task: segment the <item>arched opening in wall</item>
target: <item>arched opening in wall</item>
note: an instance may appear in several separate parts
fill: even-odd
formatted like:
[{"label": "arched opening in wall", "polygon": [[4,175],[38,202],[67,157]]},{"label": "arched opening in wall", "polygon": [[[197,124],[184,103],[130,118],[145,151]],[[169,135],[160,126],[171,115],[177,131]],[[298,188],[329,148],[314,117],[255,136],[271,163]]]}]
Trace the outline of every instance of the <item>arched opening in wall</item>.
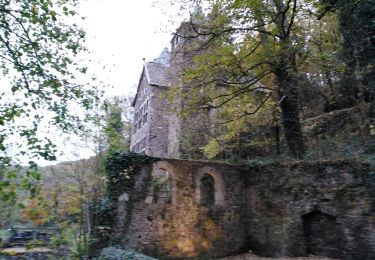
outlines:
[{"label": "arched opening in wall", "polygon": [[343,248],[342,243],[343,243],[342,239],[343,235],[340,226],[336,221],[335,217],[324,213],[318,210],[312,212],[307,214],[302,217],[303,221],[303,225],[306,242],[306,248],[307,250],[306,255],[317,255],[330,257],[337,258],[341,257]]},{"label": "arched opening in wall", "polygon": [[207,166],[202,168],[198,169],[197,175],[195,179],[196,184],[195,194],[196,200],[195,200],[198,205],[207,206],[213,205],[218,206],[223,206],[225,203],[224,199],[225,197],[225,187],[223,178],[221,173],[211,166]]},{"label": "arched opening in wall", "polygon": [[169,173],[164,169],[158,169],[153,175],[153,202],[155,203],[164,204],[168,204],[172,203],[172,179]]},{"label": "arched opening in wall", "polygon": [[213,177],[210,174],[206,173],[200,178],[200,185],[201,193],[200,191],[201,201],[201,205],[208,206],[215,205],[215,181]]}]

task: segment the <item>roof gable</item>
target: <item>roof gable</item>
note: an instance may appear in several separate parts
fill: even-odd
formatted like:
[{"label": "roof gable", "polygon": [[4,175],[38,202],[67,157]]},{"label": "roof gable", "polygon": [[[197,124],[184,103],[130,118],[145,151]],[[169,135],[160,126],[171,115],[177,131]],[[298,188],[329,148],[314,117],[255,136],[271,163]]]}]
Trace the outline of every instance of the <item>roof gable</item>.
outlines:
[{"label": "roof gable", "polygon": [[149,86],[166,87],[170,85],[169,66],[170,54],[168,48],[165,48],[162,52],[158,58],[151,62],[146,62],[144,63],[142,72],[138,83],[137,90],[136,94],[132,103],[133,108],[134,107],[138,97],[140,89],[141,84],[143,79],[146,78]]},{"label": "roof gable", "polygon": [[147,80],[147,84],[150,86],[157,87],[166,87],[170,85],[170,79],[168,75],[169,73],[169,66],[164,65],[153,62],[149,62],[144,64],[142,72],[138,83],[137,90],[136,94],[132,103],[133,108],[134,107],[136,103],[139,93],[142,81],[143,80]]},{"label": "roof gable", "polygon": [[148,82],[149,85],[160,86],[168,86],[169,84],[169,80],[167,76],[169,66],[164,65],[153,62],[149,62],[144,65]]}]

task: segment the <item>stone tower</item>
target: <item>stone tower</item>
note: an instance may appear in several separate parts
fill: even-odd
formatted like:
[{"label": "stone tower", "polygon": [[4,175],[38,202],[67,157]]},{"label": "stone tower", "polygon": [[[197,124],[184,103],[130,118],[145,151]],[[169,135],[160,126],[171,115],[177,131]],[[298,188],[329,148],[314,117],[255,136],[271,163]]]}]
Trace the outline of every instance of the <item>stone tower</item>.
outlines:
[{"label": "stone tower", "polygon": [[[183,75],[186,68],[193,65],[192,58],[199,50],[195,47],[199,45],[200,38],[198,38],[200,25],[206,19],[200,5],[196,5],[190,17],[190,21],[183,22],[173,35],[171,42],[171,53],[166,48],[158,58],[151,62],[145,62],[135,98],[133,104],[135,111],[133,134],[131,140],[131,147],[132,151],[146,154],[151,156],[169,158],[193,158],[197,159],[202,158],[201,149],[207,142],[204,133],[209,126],[210,122],[208,112],[197,109],[193,111],[189,111],[188,116],[181,116],[181,112],[184,111],[187,100],[184,94],[189,93],[190,87],[184,81]],[[169,98],[171,92],[178,93],[173,99]]]},{"label": "stone tower", "polygon": [[207,132],[211,128],[212,122],[210,109],[197,108],[186,111],[186,106],[189,100],[192,88],[184,79],[184,73],[186,68],[194,67],[193,57],[202,52],[201,44],[205,37],[201,35],[202,24],[206,21],[206,17],[200,4],[198,3],[191,14],[189,21],[183,22],[176,31],[171,41],[171,56],[170,69],[174,76],[171,84],[171,88],[177,88],[176,92],[180,94],[182,98],[177,97],[174,105],[177,112],[184,112],[184,117],[180,114],[171,117],[171,124],[179,125],[175,130],[176,132],[169,136],[176,139],[172,141],[178,148],[178,152],[177,157],[187,159],[202,159],[203,154],[201,148],[207,144]]}]

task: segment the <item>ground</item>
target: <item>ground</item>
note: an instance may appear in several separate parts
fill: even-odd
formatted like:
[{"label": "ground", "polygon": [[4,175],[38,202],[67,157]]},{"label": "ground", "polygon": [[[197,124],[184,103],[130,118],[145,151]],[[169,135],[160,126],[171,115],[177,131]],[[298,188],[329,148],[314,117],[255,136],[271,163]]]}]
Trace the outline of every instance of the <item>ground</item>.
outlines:
[{"label": "ground", "polygon": [[333,258],[323,257],[319,256],[299,257],[290,257],[274,258],[260,257],[255,255],[251,253],[246,253],[248,254],[242,254],[242,255],[220,258],[220,260],[276,260],[274,259],[283,260],[333,260]]}]

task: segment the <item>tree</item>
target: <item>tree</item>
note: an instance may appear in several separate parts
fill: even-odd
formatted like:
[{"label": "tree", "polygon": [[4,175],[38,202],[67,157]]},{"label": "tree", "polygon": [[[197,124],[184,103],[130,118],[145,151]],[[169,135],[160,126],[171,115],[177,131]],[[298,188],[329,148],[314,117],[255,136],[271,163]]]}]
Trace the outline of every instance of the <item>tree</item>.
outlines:
[{"label": "tree", "polygon": [[106,115],[106,123],[104,127],[104,130],[107,141],[107,150],[108,154],[112,154],[115,152],[126,152],[130,151],[130,139],[132,127],[131,124],[132,113],[132,109],[130,106],[130,99],[125,97],[117,97],[105,100],[103,105]]},{"label": "tree", "polygon": [[23,219],[30,222],[35,226],[40,226],[52,220],[53,215],[51,214],[52,208],[48,206],[46,202],[43,198],[39,197],[35,197],[35,198],[30,199],[26,202],[26,206],[21,210],[21,214]]},{"label": "tree", "polygon": [[[324,110],[317,113],[313,113],[314,116],[318,116],[323,112],[329,112],[337,109],[346,108],[349,104],[348,100],[350,97],[344,93],[339,84],[343,79],[346,65],[340,60],[340,55],[342,48],[342,37],[339,29],[338,20],[335,15],[329,14],[318,20],[313,16],[304,21],[306,30],[308,33],[305,50],[300,55],[304,56],[304,63],[300,66],[299,71],[304,78],[301,85],[302,98],[301,103],[305,101],[305,104],[309,100],[316,104],[315,107],[320,105],[316,102],[324,103]],[[303,110],[306,108],[302,105]],[[319,101],[319,96],[321,97]]]},{"label": "tree", "polygon": [[[181,52],[189,51],[194,53],[192,65],[187,68],[184,77],[187,84],[198,89],[196,95],[198,99],[203,100],[200,104],[208,105],[212,108],[219,108],[242,96],[257,91],[264,91],[264,102],[272,96],[280,106],[282,123],[285,140],[291,154],[297,158],[302,158],[305,152],[305,148],[300,124],[299,91],[298,87],[300,76],[298,72],[299,62],[298,54],[303,50],[305,33],[300,24],[309,14],[308,10],[311,6],[302,1],[264,0],[254,0],[250,1],[238,0],[219,0],[215,1],[201,1],[207,5],[209,14],[207,18],[202,18],[193,13],[189,26],[189,34],[177,33],[178,38],[183,39],[185,46],[181,48]],[[238,117],[248,116],[257,112],[258,108],[251,110],[244,110]]]},{"label": "tree", "polygon": [[[340,28],[343,38],[342,60],[347,64],[347,78],[351,80],[351,88],[356,88],[358,103],[363,102],[366,97],[366,92],[370,92],[373,100],[375,96],[375,50],[375,6],[373,0],[358,0],[354,1],[346,0],[320,0],[320,13],[319,18],[325,17],[328,13],[333,12],[337,14],[339,21]],[[375,115],[375,104],[373,101],[370,110],[370,114]]]},{"label": "tree", "polygon": [[[45,120],[61,129],[66,130],[73,126],[77,127],[78,114],[70,113],[69,109],[77,111],[77,107],[88,108],[95,101],[97,94],[93,88],[76,83],[77,73],[85,73],[87,69],[78,64],[76,59],[78,54],[85,50],[84,45],[85,34],[76,23],[78,16],[75,10],[78,3],[76,0],[22,0],[18,1],[12,0],[0,0],[0,69],[3,74],[10,82],[9,90],[2,89],[1,97],[7,97],[0,99],[0,150],[4,152],[13,139],[18,143],[25,142],[32,156],[38,156],[50,160],[54,159],[54,145],[51,140],[38,136],[39,125]],[[21,155],[28,151],[22,150]]]}]

